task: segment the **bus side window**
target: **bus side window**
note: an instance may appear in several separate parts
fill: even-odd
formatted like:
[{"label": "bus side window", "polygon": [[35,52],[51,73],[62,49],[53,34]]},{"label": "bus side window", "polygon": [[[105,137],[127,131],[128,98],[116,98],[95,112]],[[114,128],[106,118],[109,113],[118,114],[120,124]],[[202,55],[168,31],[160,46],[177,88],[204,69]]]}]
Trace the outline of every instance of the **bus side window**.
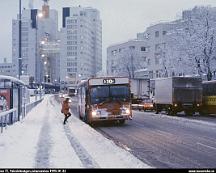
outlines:
[{"label": "bus side window", "polygon": [[82,87],[82,102],[85,102],[86,100],[85,91],[85,87]]}]

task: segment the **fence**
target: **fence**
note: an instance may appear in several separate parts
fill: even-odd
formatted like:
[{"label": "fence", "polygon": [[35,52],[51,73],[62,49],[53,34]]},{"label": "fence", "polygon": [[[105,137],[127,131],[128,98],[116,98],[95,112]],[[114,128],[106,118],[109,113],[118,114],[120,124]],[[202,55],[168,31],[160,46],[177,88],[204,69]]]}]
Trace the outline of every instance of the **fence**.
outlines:
[{"label": "fence", "polygon": [[12,125],[13,124],[21,119],[22,119],[26,116],[29,111],[30,111],[44,99],[41,99],[32,103],[27,104],[22,106],[22,115],[18,116],[18,113],[17,108],[11,109],[11,110],[0,113],[0,123],[1,133],[3,133],[4,128],[6,129],[8,125]]}]

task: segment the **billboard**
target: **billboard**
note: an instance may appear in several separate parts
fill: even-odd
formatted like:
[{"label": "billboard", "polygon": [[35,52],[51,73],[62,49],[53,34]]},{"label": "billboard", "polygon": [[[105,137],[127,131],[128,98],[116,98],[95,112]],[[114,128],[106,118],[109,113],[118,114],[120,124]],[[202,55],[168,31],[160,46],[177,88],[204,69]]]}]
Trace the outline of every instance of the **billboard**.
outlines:
[{"label": "billboard", "polygon": [[10,89],[0,89],[0,112],[2,112],[10,109]]}]

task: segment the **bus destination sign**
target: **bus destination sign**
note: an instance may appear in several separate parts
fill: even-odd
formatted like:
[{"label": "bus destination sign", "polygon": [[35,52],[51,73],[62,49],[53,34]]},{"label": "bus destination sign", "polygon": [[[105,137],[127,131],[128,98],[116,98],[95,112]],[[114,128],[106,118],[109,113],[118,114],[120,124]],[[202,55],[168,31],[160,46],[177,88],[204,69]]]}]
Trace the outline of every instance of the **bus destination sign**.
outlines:
[{"label": "bus destination sign", "polygon": [[103,84],[115,84],[115,79],[103,79]]}]

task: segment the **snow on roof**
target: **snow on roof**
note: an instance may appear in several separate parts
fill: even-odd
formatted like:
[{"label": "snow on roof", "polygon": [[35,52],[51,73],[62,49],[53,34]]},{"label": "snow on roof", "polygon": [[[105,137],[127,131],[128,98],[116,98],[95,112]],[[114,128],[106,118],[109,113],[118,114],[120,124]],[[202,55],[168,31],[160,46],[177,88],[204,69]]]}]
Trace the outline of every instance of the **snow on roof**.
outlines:
[{"label": "snow on roof", "polygon": [[11,80],[13,82],[25,85],[26,84],[22,81],[18,79],[11,76],[0,75],[0,79],[9,80]]}]

